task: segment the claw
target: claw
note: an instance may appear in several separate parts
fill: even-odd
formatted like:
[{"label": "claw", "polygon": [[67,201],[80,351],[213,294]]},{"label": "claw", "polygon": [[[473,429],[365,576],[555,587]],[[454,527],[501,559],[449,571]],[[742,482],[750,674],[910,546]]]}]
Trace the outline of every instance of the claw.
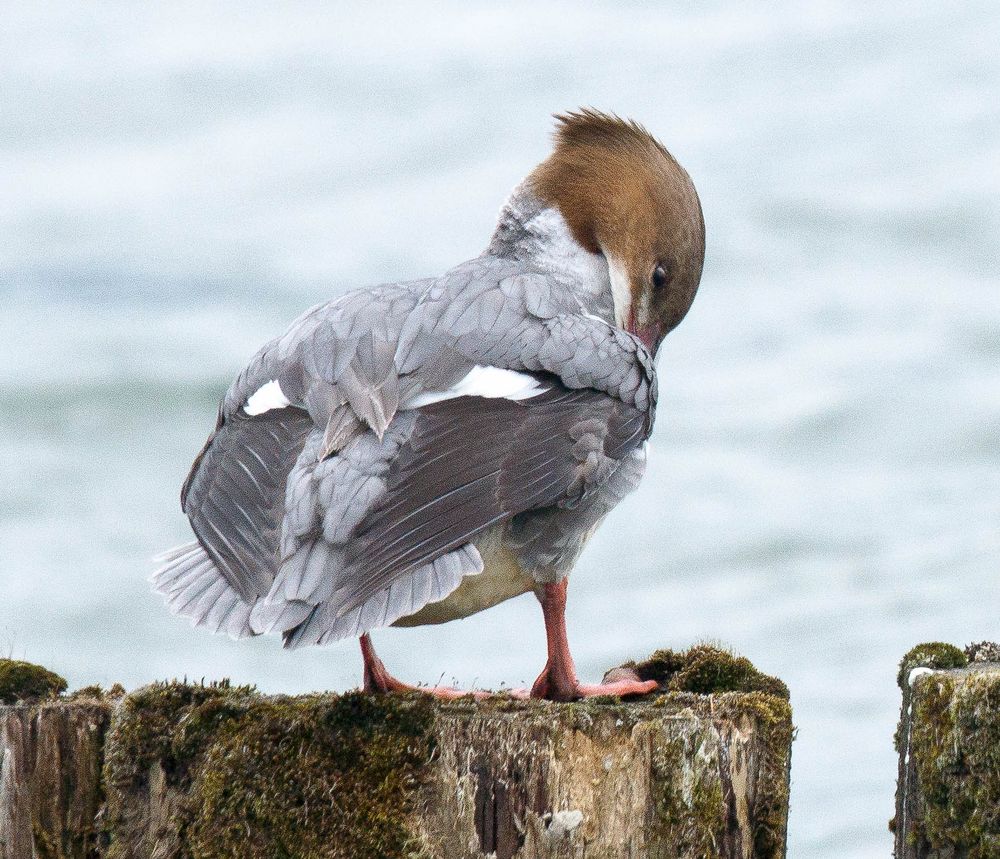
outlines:
[{"label": "claw", "polygon": [[389,673],[375,651],[369,635],[363,634],[360,641],[364,664],[364,691],[374,693],[411,692],[420,692],[444,700],[453,700],[466,697],[471,697],[479,700],[490,696],[490,693],[479,691],[466,691],[442,687],[419,687],[399,681]]}]

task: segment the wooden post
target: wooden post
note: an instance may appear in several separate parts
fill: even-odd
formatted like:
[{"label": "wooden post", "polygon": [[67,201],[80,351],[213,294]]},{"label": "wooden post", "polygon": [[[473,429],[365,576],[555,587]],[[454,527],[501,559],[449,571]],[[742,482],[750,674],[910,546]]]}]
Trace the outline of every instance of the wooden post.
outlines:
[{"label": "wooden post", "polygon": [[100,837],[97,816],[103,801],[102,770],[104,736],[110,720],[110,703],[94,701],[65,702],[59,701],[36,706],[0,706],[0,859],[87,859],[98,855]]},{"label": "wooden post", "polygon": [[[120,699],[82,700],[0,708],[0,755],[18,764],[5,772],[0,795],[0,859],[51,857],[342,857],[346,859],[520,859],[718,857],[729,859],[784,858],[792,716],[780,682],[757,673],[748,662],[703,646],[683,655],[663,652],[635,669],[667,685],[668,692],[632,703],[609,699],[567,704],[513,700],[508,697],[442,703],[422,694],[265,696],[246,688],[169,683],[146,687]],[[51,809],[26,797],[61,796]],[[736,684],[745,691],[711,691]],[[32,737],[59,736],[47,745]],[[713,692],[672,691],[688,687]]]},{"label": "wooden post", "polygon": [[948,644],[932,643],[914,648],[902,661],[899,678],[903,702],[896,743],[900,757],[896,799],[896,816],[890,824],[895,833],[895,859],[987,859],[1000,854],[1000,646],[988,643],[972,644],[964,652]]}]

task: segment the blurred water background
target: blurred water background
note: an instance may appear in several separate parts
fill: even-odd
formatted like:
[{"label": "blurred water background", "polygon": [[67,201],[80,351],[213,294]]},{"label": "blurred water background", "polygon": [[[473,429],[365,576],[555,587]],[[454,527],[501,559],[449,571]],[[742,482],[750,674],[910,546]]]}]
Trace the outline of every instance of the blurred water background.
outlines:
[{"label": "blurred water background", "polygon": [[[1000,223],[1000,19],[994,2],[614,4],[458,3],[419,8],[411,4],[71,3],[3,4],[0,61],[0,651],[56,668],[75,685],[226,676],[276,692],[352,688],[361,678],[355,643],[288,654],[273,639],[236,643],[192,629],[166,612],[146,584],[152,554],[190,538],[176,496],[228,382],[261,342],[278,333],[304,307],[356,285],[433,274],[480,252],[507,191],[548,152],[551,112],[588,104],[640,119],[665,141],[698,182],[709,230],[702,290],[690,315],[660,352],[661,402],[646,482],[595,538],[574,575],[569,611],[572,644],[585,677],[659,646],[721,640],[790,683],[798,732],[794,753],[790,857],[886,857],[894,784],[895,662],[913,643],[934,638],[963,643],[1000,635],[1000,269],[997,252]],[[493,685],[529,682],[543,664],[544,638],[538,605],[525,596],[460,624],[376,634],[384,660],[405,679]]]}]

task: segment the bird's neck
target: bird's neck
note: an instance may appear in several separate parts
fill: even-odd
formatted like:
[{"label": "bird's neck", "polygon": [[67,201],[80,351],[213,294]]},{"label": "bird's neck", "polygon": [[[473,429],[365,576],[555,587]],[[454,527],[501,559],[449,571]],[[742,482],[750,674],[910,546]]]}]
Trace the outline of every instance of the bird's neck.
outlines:
[{"label": "bird's neck", "polygon": [[546,206],[522,183],[512,194],[502,208],[497,225],[486,253],[500,258],[517,260],[545,273],[574,293],[580,301],[585,311],[612,324],[615,318],[612,289],[607,260],[602,254],[590,252],[576,241],[558,208]]}]

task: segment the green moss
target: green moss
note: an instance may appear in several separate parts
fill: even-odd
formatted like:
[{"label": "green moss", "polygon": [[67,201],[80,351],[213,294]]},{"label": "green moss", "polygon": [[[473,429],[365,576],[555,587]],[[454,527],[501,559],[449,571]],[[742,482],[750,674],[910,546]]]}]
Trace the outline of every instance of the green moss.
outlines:
[{"label": "green moss", "polygon": [[231,687],[225,682],[202,687],[174,682],[157,684],[142,688],[124,699],[113,724],[106,754],[105,769],[106,781],[110,787],[125,792],[142,789],[152,765],[158,762],[164,770],[168,786],[187,786],[190,765],[223,717],[241,715],[248,707],[254,691],[249,687]]},{"label": "green moss", "polygon": [[144,688],[122,702],[109,739],[105,768],[112,858],[135,855],[142,825],[127,818],[124,799],[147,787],[151,767],[158,763],[179,798],[173,821],[179,835],[176,856],[194,859],[255,856],[376,859],[410,856],[408,821],[421,771],[431,754],[432,703],[423,696],[375,696],[359,694],[266,698],[247,688],[205,687],[173,683]]},{"label": "green moss", "polygon": [[897,685],[902,690],[901,713],[894,735],[894,744],[897,754],[903,754],[905,742],[903,732],[905,719],[910,707],[911,693],[909,682],[910,673],[916,668],[923,667],[935,670],[945,670],[964,667],[968,664],[968,656],[955,646],[941,642],[928,642],[913,647],[901,660],[897,674]]},{"label": "green moss", "polygon": [[15,704],[21,702],[30,702],[56,696],[66,690],[67,684],[64,678],[40,666],[26,662],[0,658],[0,704]]},{"label": "green moss", "polygon": [[936,670],[959,668],[967,665],[968,659],[963,651],[952,645],[941,642],[928,642],[916,646],[907,653],[901,661],[897,675],[897,684],[904,693],[908,692],[908,682],[911,671],[918,667],[925,667]]},{"label": "green moss", "polygon": [[[107,859],[121,859],[141,854],[143,845],[137,842],[146,835],[146,821],[139,819],[135,798],[150,790],[149,780],[155,765],[162,769],[166,786],[183,796],[190,789],[192,771],[212,738],[210,727],[219,724],[225,715],[235,717],[246,712],[254,697],[253,689],[246,687],[233,688],[226,682],[205,686],[171,682],[147,686],[124,698],[115,711],[105,747],[104,780],[106,795],[105,823],[110,841]],[[190,816],[188,806],[182,802],[177,812],[177,827],[182,830]],[[169,855],[191,856],[189,852]]]},{"label": "green moss", "polygon": [[658,649],[650,657],[642,662],[627,662],[624,667],[634,669],[642,680],[655,680],[662,688],[666,688],[672,677],[682,671],[687,664],[687,656],[690,651],[675,651],[671,649]]},{"label": "green moss", "polygon": [[[483,701],[461,700],[444,705],[422,696],[321,695],[292,698],[259,696],[253,689],[166,683],[140,689],[118,704],[106,749],[108,859],[147,854],[159,823],[141,817],[143,791],[168,789],[169,828],[177,838],[157,843],[162,859],[223,859],[227,857],[270,856],[288,859],[412,859],[421,849],[411,842],[411,821],[423,771],[432,754],[432,722],[441,707],[458,712],[490,710],[541,715],[567,727],[588,730],[598,716],[626,731],[648,718],[650,707],[732,721],[753,733],[762,771],[753,811],[756,858],[777,859],[783,847],[788,805],[787,776],[792,727],[786,686],[724,650],[703,645],[681,654],[663,650],[635,669],[673,689],[655,700],[625,704],[618,699],[595,699],[559,705],[500,696]],[[717,766],[697,768],[698,743],[719,741],[703,721],[698,730],[667,745],[654,763],[663,792],[657,801],[657,829],[664,845],[684,845],[678,856],[718,856],[726,814],[725,788]],[[687,780],[678,781],[678,766],[692,770]]]},{"label": "green moss", "polygon": [[989,859],[1000,855],[1000,706],[1000,677],[995,672],[942,673],[922,682],[913,699],[910,747],[925,803],[923,818],[907,837],[924,840],[943,855],[958,855],[972,859]]},{"label": "green moss", "polygon": [[74,690],[67,696],[69,700],[77,701],[84,700],[103,700],[105,692],[100,685],[94,684]]},{"label": "green moss", "polygon": [[354,693],[326,700],[260,701],[241,722],[231,724],[207,754],[204,773],[195,784],[195,796],[203,808],[187,833],[195,856],[351,857],[373,859],[407,856],[410,837],[407,823],[422,767],[430,757],[431,702],[421,696],[405,702],[395,698]]},{"label": "green moss", "polygon": [[644,680],[654,679],[663,687],[672,691],[711,694],[726,692],[760,692],[786,699],[790,698],[787,686],[780,679],[761,673],[746,657],[739,657],[727,650],[702,643],[684,652],[669,650],[658,650],[645,662],[627,664]]}]

